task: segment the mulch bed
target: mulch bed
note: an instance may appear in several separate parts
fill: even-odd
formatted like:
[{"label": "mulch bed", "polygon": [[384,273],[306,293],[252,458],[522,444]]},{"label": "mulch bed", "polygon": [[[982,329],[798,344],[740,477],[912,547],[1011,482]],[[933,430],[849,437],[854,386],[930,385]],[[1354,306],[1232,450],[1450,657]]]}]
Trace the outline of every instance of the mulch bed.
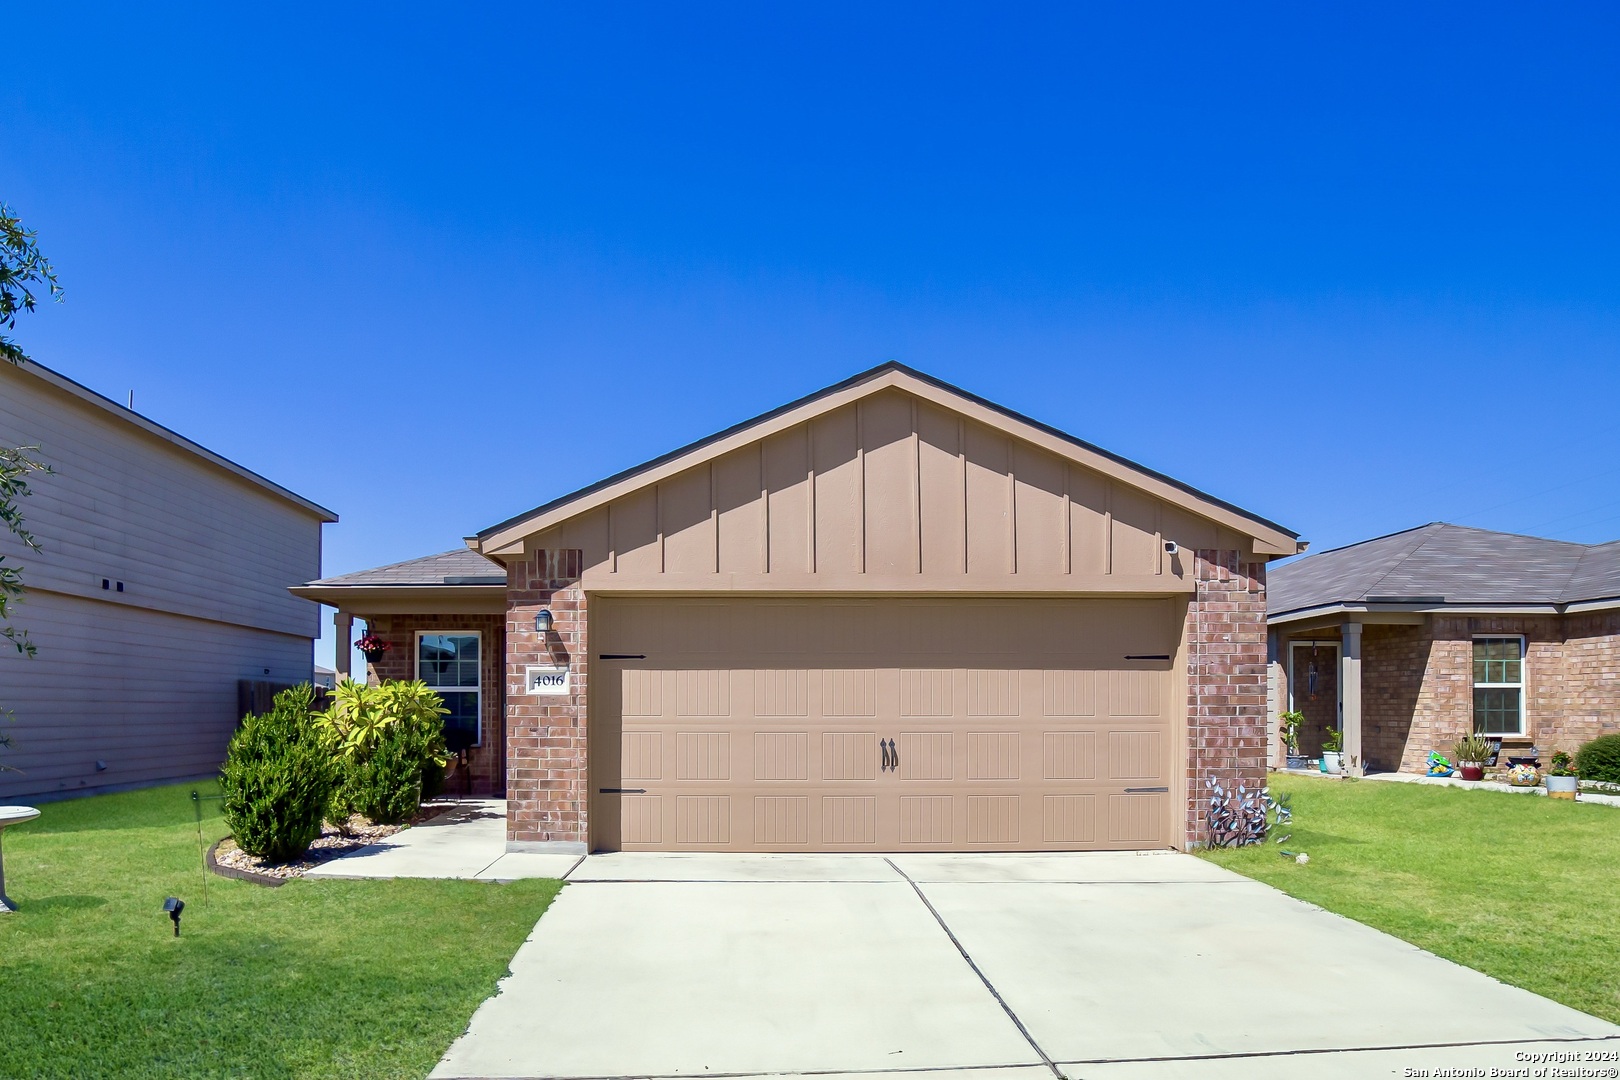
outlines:
[{"label": "mulch bed", "polygon": [[445,812],[449,807],[444,804],[425,804],[409,824],[379,825],[357,815],[341,828],[330,822],[323,823],[321,834],[299,860],[276,863],[249,854],[239,848],[230,836],[221,840],[208,852],[210,869],[222,875],[277,886],[286,880],[302,876],[312,868],[385,839],[404,829]]}]

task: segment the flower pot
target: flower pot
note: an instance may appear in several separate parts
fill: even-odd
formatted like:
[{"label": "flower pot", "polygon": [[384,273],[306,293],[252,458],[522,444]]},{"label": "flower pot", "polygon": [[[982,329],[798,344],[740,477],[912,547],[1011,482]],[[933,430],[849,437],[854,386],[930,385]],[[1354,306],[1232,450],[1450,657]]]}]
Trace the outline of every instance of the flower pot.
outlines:
[{"label": "flower pot", "polygon": [[1470,781],[1480,781],[1484,779],[1484,770],[1482,765],[1477,763],[1462,763],[1460,769],[1462,779]]},{"label": "flower pot", "polygon": [[371,651],[363,652],[363,655],[368,663],[376,663],[382,659],[386,654],[386,650]]},{"label": "flower pot", "polygon": [[1324,751],[1321,760],[1321,771],[1328,774],[1342,774],[1342,753],[1328,752]]},{"label": "flower pot", "polygon": [[1545,780],[1547,792],[1551,798],[1568,800],[1572,801],[1576,799],[1578,790],[1578,778],[1574,776],[1556,776],[1548,775]]},{"label": "flower pot", "polygon": [[1511,787],[1533,787],[1538,785],[1541,779],[1539,771],[1534,765],[1515,763],[1508,769],[1508,780]]}]

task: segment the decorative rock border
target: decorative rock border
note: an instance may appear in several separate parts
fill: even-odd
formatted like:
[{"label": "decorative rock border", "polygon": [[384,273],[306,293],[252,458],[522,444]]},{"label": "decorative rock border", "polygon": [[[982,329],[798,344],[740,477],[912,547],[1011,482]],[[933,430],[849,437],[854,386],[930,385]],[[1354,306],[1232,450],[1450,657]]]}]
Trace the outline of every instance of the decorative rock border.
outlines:
[{"label": "decorative rock border", "polygon": [[288,879],[227,866],[218,863],[216,859],[216,851],[226,838],[222,838],[207,849],[205,863],[208,870],[221,877],[242,880],[255,884],[273,888],[282,886]]}]

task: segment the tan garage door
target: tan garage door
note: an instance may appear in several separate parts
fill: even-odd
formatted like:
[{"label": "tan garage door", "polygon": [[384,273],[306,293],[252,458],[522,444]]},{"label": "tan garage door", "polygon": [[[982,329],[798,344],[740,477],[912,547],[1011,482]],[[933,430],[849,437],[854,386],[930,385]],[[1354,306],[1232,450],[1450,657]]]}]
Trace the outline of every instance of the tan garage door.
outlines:
[{"label": "tan garage door", "polygon": [[1033,850],[1153,848],[1171,844],[1175,684],[1170,670],[1180,623],[1172,600],[805,600],[609,599],[593,609],[592,836],[597,849],[778,851]]}]

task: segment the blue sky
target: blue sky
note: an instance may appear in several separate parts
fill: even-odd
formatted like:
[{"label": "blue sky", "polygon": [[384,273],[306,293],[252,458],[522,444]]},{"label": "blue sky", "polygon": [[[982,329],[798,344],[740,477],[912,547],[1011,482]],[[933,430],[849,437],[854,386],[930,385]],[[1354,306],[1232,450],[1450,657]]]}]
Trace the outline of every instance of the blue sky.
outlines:
[{"label": "blue sky", "polygon": [[68,299],[18,326],[19,341],[43,362],[191,437],[340,512],[325,541],[328,574],[448,549],[477,528],[884,360],[902,360],[1289,525],[1322,549],[1437,519],[1585,541],[1620,537],[1620,167],[1620,17],[1611,6],[1346,5],[820,5],[515,5],[466,14],[444,5],[280,5],[268,10],[35,4],[7,11],[8,41],[28,67],[0,85],[0,195],[36,227]]}]

